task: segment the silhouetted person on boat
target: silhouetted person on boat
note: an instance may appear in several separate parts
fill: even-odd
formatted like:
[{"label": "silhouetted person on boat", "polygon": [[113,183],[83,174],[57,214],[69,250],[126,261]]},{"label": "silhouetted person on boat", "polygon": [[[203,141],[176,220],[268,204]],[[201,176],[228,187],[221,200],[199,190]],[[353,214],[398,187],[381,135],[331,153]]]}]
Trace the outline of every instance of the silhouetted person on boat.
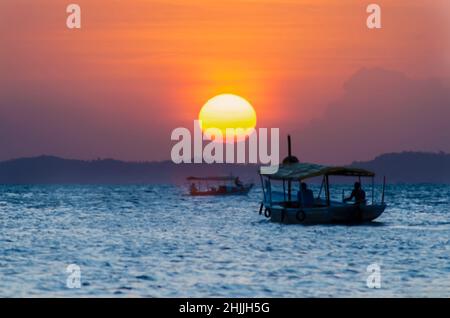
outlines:
[{"label": "silhouetted person on boat", "polygon": [[306,183],[302,182],[301,185],[300,191],[298,193],[298,199],[301,207],[313,207],[314,205],[314,195],[312,190],[308,189],[308,187]]},{"label": "silhouetted person on boat", "polygon": [[236,187],[241,188],[243,187],[243,184],[239,178],[240,177],[236,177],[235,179],[235,183]]},{"label": "silhouetted person on boat", "polygon": [[344,202],[347,202],[352,200],[353,199],[355,200],[355,204],[365,204],[366,202],[366,196],[365,192],[361,187],[361,183],[359,182],[355,182],[353,191],[352,192],[350,196],[350,197],[344,199]]},{"label": "silhouetted person on boat", "polygon": [[196,183],[192,183],[190,186],[190,192],[192,193],[196,193],[198,190],[195,184]]}]

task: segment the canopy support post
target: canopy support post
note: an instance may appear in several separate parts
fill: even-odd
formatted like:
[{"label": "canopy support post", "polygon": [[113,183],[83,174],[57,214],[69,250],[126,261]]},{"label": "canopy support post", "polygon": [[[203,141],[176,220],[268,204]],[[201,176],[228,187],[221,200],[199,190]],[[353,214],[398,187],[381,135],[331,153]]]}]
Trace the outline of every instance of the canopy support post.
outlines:
[{"label": "canopy support post", "polygon": [[318,196],[317,195],[317,199],[320,199],[321,195],[324,185],[325,181],[325,177],[323,177],[322,180],[321,185]]},{"label": "canopy support post", "polygon": [[374,205],[374,176],[372,176],[372,205]]},{"label": "canopy support post", "polygon": [[[292,136],[288,135],[288,157],[290,161],[292,155],[291,150],[291,137]],[[292,187],[291,180],[288,180],[288,201],[291,202],[291,193]]]},{"label": "canopy support post", "polygon": [[266,190],[265,188],[263,176],[260,173],[261,187],[262,185],[263,194],[263,198],[264,202],[267,202],[266,197]]},{"label": "canopy support post", "polygon": [[330,199],[329,182],[329,178],[328,173],[326,176],[325,174],[326,186],[326,194],[327,206],[330,206]]}]

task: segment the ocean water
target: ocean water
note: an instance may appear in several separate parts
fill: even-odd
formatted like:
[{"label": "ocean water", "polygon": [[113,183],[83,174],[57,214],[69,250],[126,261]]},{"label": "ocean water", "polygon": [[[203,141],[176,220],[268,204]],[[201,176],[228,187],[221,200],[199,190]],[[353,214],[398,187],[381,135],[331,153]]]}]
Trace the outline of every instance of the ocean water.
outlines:
[{"label": "ocean water", "polygon": [[[356,226],[334,225],[284,225],[272,223],[258,214],[261,191],[258,187],[247,196],[237,197],[213,197],[193,198],[185,195],[186,188],[173,186],[0,186],[0,296],[7,297],[385,297],[450,297],[450,186],[428,185],[388,186],[386,197],[389,209],[374,223]],[[370,274],[366,267],[378,263],[380,288],[368,288],[367,281]],[[66,269],[72,263],[80,268],[80,288],[69,288],[72,276]],[[342,187],[338,187],[335,196],[342,192]]]}]

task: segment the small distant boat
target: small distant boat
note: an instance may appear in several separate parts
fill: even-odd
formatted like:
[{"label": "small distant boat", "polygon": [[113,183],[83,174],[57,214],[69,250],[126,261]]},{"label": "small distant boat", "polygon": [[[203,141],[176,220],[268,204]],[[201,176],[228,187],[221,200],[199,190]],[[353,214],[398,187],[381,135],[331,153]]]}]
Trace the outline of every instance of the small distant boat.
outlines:
[{"label": "small distant boat", "polygon": [[213,196],[236,195],[245,195],[249,193],[253,186],[253,184],[243,184],[238,177],[230,176],[220,176],[216,177],[192,177],[186,178],[190,184],[189,192],[191,196]]},{"label": "small distant boat", "polygon": [[[291,156],[290,145],[290,137],[289,140],[289,155],[279,167],[278,171],[274,174],[260,172],[261,181],[263,190],[263,200],[260,207],[259,214],[263,214],[273,222],[277,222],[289,224],[299,224],[362,223],[374,220],[380,216],[386,209],[386,205],[384,201],[385,183],[385,177],[384,180],[382,194],[380,203],[375,203],[374,192],[374,180],[375,174],[367,170],[349,167],[332,167],[308,163],[300,163],[296,157]],[[357,177],[360,183],[362,177],[367,177],[371,178],[372,184],[372,189],[371,204],[365,200],[359,203],[346,203],[343,199],[342,202],[331,200],[330,193],[330,176]],[[303,181],[315,177],[322,177],[322,182],[319,194],[315,198],[311,193],[311,198],[308,206],[304,206],[302,199],[298,199],[298,196],[292,197],[292,188],[297,182],[300,186]],[[273,183],[278,181],[282,183],[282,193],[273,192]],[[324,198],[320,198],[323,192],[325,193]]]}]

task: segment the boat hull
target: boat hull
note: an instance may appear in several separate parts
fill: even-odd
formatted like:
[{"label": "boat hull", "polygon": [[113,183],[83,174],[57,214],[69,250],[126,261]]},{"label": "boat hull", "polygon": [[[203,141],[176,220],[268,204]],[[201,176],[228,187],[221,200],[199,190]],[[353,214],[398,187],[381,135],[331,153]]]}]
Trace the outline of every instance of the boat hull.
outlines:
[{"label": "boat hull", "polygon": [[192,192],[191,190],[190,195],[193,196],[220,196],[241,195],[247,195],[251,189],[252,189],[253,185],[249,185],[241,188],[234,188],[228,191],[198,191]]},{"label": "boat hull", "polygon": [[327,224],[340,223],[349,224],[370,222],[378,218],[384,211],[386,207],[386,204],[372,205],[350,205],[342,204],[342,205],[307,208],[285,208],[281,206],[273,206],[265,209],[271,211],[265,213],[269,215],[271,221],[288,224]]}]

